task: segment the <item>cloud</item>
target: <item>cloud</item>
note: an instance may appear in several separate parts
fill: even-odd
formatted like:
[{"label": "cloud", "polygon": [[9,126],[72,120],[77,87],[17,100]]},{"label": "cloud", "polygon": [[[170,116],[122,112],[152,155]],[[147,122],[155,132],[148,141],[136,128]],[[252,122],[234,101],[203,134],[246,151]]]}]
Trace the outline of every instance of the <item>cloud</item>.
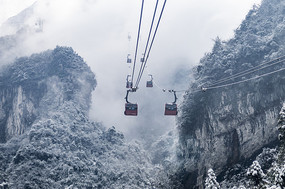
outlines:
[{"label": "cloud", "polygon": [[20,0],[22,1],[16,0],[0,0],[0,24],[4,22],[10,17],[14,16],[24,9],[28,6],[32,5],[35,1],[36,0]]},{"label": "cloud", "polygon": [[[152,133],[159,135],[175,126],[175,118],[163,116],[164,103],[173,101],[173,96],[168,93],[162,93],[159,88],[148,89],[144,87],[147,78],[147,73],[152,73],[158,84],[163,88],[167,87],[176,89],[177,85],[173,85],[174,76],[178,68],[187,69],[196,64],[206,51],[210,51],[213,44],[212,40],[218,36],[223,39],[228,39],[233,36],[233,32],[239,25],[254,3],[260,3],[260,0],[182,0],[168,1],[166,5],[165,10],[149,60],[146,72],[143,78],[138,92],[130,95],[130,101],[139,103],[139,117],[127,117],[123,115],[126,91],[125,82],[127,74],[131,73],[131,69],[126,63],[126,57],[129,52],[128,34],[132,34],[131,47],[131,52],[134,53],[135,39],[137,34],[138,22],[141,1],[132,0],[39,0],[35,9],[35,16],[44,20],[43,32],[28,37],[21,47],[21,55],[28,55],[32,53],[54,48],[57,45],[70,46],[82,56],[96,75],[98,83],[96,90],[93,94],[93,103],[90,117],[95,120],[102,121],[108,126],[115,126],[126,134],[128,138],[136,137],[145,133]],[[146,0],[142,29],[141,42],[138,55],[140,57],[145,45],[155,1]],[[179,87],[187,87],[188,83],[180,83]],[[30,6],[30,1],[26,1]]]}]

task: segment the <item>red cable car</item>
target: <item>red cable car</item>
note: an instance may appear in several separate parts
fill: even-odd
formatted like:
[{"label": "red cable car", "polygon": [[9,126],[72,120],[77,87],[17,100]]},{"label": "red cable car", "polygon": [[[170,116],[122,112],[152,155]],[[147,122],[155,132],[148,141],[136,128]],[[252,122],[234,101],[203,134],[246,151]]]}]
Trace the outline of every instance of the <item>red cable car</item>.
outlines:
[{"label": "red cable car", "polygon": [[141,63],[145,62],[145,57],[143,52],[142,56],[141,60],[140,58]]},{"label": "red cable car", "polygon": [[127,81],[126,86],[126,88],[132,88],[133,87],[133,83],[131,81]]},{"label": "red cable car", "polygon": [[152,78],[148,81],[147,80],[146,87],[152,88],[153,86],[153,78],[151,74],[148,75]]},{"label": "red cable car", "polygon": [[151,88],[153,87],[153,82],[151,81],[147,81],[146,86],[146,87]]},{"label": "red cable car", "polygon": [[164,115],[175,115],[175,117],[178,113],[178,110],[176,102],[177,100],[176,91],[172,90],[169,90],[169,92],[173,92],[174,93],[174,97],[175,99],[173,103],[166,103],[165,106],[165,111]]},{"label": "red cable car", "polygon": [[177,110],[177,104],[173,103],[166,103],[165,106],[165,111],[164,115],[177,115],[178,111]]},{"label": "red cable car", "polygon": [[125,99],[126,99],[125,108],[124,115],[129,116],[137,116],[138,114],[138,104],[136,103],[130,103],[128,100],[129,91],[130,92],[134,92],[137,90],[135,89],[129,89],[131,90],[127,90],[127,93]]},{"label": "red cable car", "polygon": [[129,77],[132,75],[127,75],[126,82],[126,88],[132,88],[133,86],[133,82],[129,81]]},{"label": "red cable car", "polygon": [[137,116],[138,112],[138,104],[129,103],[125,103],[125,109],[124,114],[128,116]]},{"label": "red cable car", "polygon": [[132,63],[132,59],[130,58],[130,54],[128,54],[127,59],[127,63]]}]

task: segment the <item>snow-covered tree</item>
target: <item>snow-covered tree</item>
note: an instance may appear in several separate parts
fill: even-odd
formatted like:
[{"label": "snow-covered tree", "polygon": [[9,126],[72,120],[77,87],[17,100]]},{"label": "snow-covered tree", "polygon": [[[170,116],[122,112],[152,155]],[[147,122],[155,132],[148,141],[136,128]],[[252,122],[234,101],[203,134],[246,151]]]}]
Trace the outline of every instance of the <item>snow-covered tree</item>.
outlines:
[{"label": "snow-covered tree", "polygon": [[273,167],[274,184],[282,188],[285,188],[285,103],[284,103],[279,115],[278,126],[279,135],[278,137],[281,143],[279,151],[278,161]]},{"label": "snow-covered tree", "polygon": [[247,171],[247,175],[251,180],[253,182],[253,186],[256,186],[261,187],[264,182],[265,175],[262,169],[261,168],[260,163],[259,165],[258,161],[254,161],[253,163]]},{"label": "snow-covered tree", "polygon": [[278,187],[285,188],[285,165],[279,166],[281,165],[275,164],[272,169],[273,169],[273,179],[274,179],[273,181],[274,185]]},{"label": "snow-covered tree", "polygon": [[256,158],[256,161],[258,161],[260,165],[262,170],[265,172],[273,166],[273,164],[277,159],[278,154],[278,150],[274,148],[273,149],[269,148],[263,148],[262,154],[261,152]]},{"label": "snow-covered tree", "polygon": [[0,184],[0,189],[8,189],[8,184],[5,182],[4,182]]},{"label": "snow-covered tree", "polygon": [[275,185],[272,186],[267,188],[270,189],[283,189]]},{"label": "snow-covered tree", "polygon": [[278,138],[279,138],[281,144],[279,154],[279,163],[284,164],[285,158],[285,103],[284,103],[279,115],[278,128],[279,134]]},{"label": "snow-covered tree", "polygon": [[205,188],[208,189],[219,189],[220,187],[219,183],[216,181],[216,176],[213,170],[213,169],[210,168],[208,171],[208,173],[207,177],[205,181]]},{"label": "snow-covered tree", "polygon": [[237,188],[239,189],[247,189],[242,185]]}]

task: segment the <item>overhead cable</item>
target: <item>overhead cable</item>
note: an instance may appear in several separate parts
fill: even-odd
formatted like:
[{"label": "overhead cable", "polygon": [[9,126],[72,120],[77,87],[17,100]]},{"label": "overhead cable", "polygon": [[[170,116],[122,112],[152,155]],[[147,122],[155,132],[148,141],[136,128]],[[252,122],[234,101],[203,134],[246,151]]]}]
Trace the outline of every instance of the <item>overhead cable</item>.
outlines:
[{"label": "overhead cable", "polygon": [[217,86],[211,87],[206,87],[207,90],[211,89],[215,89],[219,88],[226,87],[242,83],[252,80],[267,76],[281,71],[285,70],[285,68],[284,68],[277,70],[264,74],[257,76],[255,76],[255,77],[240,81],[227,84]]},{"label": "overhead cable", "polygon": [[136,61],[138,48],[139,41],[140,35],[141,25],[143,12],[144,4],[144,0],[142,0],[141,10],[139,24],[137,39],[136,47],[135,52],[134,62],[132,74],[132,80],[131,78],[132,83],[133,83],[135,68]]},{"label": "overhead cable", "polygon": [[[265,62],[259,65],[249,69],[245,71],[240,72],[231,76],[221,79],[210,84],[210,86],[213,86],[218,84],[223,83],[232,79],[233,79],[249,74],[265,68],[281,63],[285,60],[285,56],[284,56],[277,58],[273,60]],[[267,65],[268,64],[270,65]]]},{"label": "overhead cable", "polygon": [[[239,81],[226,84],[216,86],[202,87],[201,89],[197,89],[197,90],[191,92],[191,93],[202,92],[200,91],[205,91],[213,89],[224,88],[222,87],[227,87],[239,84],[253,80],[257,79],[280,72],[285,70],[285,68],[280,68],[280,69],[270,72],[262,74],[263,75],[258,75],[251,78]],[[158,88],[163,90],[164,91],[169,91],[169,89],[164,89],[159,86],[158,86],[156,82],[154,82],[155,86],[159,87]],[[177,92],[187,92],[188,90],[186,89],[184,90],[174,90]],[[284,60],[278,61],[278,63],[282,62],[283,63],[285,62],[285,58]],[[275,60],[277,60],[276,58]]]},{"label": "overhead cable", "polygon": [[[157,9],[159,0],[157,0],[156,3],[154,11],[152,20],[150,28],[148,37],[145,49],[143,55],[144,56],[143,58],[145,61],[145,56],[148,48],[149,42],[151,35],[154,22]],[[142,75],[140,74],[142,74],[143,62],[142,63],[139,71],[138,78]]]},{"label": "overhead cable", "polygon": [[152,39],[151,44],[148,51],[143,67],[140,75],[138,76],[135,87],[137,88],[139,84],[143,73],[147,62],[149,57],[150,52],[152,48],[153,43],[158,29],[159,27],[159,26],[163,13],[167,0],[165,0],[160,14],[156,28]]}]

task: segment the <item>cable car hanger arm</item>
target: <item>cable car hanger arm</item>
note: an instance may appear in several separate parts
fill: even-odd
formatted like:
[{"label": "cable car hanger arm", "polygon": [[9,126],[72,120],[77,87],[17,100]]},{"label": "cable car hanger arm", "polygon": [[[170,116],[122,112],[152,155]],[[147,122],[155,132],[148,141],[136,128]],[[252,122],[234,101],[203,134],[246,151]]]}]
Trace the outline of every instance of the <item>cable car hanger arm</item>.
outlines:
[{"label": "cable car hanger arm", "polygon": [[169,90],[169,92],[173,92],[174,94],[174,100],[173,104],[175,104],[178,98],[177,99],[176,91],[174,90]]},{"label": "cable car hanger arm", "polygon": [[131,103],[128,101],[128,97],[130,90],[127,90],[127,93],[125,98],[126,102],[127,103]]}]

